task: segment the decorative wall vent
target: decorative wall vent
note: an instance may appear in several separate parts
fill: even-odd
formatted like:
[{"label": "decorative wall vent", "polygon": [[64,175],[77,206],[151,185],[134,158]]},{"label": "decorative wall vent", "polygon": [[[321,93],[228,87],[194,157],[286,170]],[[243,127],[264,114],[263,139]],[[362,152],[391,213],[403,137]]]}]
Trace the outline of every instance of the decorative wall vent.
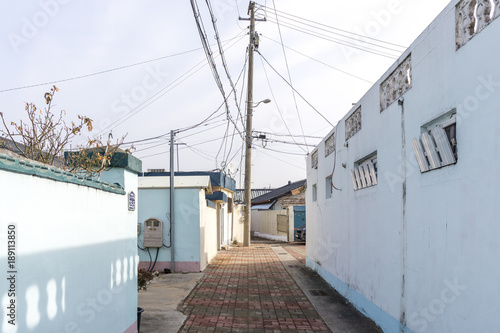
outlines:
[{"label": "decorative wall vent", "polygon": [[380,87],[380,95],[381,111],[385,110],[388,107],[395,101],[397,100],[405,93],[411,88],[412,80],[411,53],[396,69],[387,79],[383,81]]},{"label": "decorative wall vent", "polygon": [[374,186],[378,184],[377,179],[377,157],[376,153],[371,155],[371,157],[364,159],[360,163],[356,163],[351,173],[354,189],[355,191],[369,187]]},{"label": "decorative wall vent", "polygon": [[456,5],[455,15],[456,13],[456,50],[457,50],[464,45],[471,39],[480,32],[494,20],[500,16],[500,0],[463,0]]},{"label": "decorative wall vent", "polygon": [[345,124],[345,133],[346,139],[345,137],[346,142],[348,140],[358,132],[361,130],[362,126],[362,120],[361,107],[360,107],[354,111],[349,118],[346,119]]},{"label": "decorative wall vent", "polygon": [[311,156],[311,166],[313,169],[317,169],[318,167],[318,150],[317,150],[313,152]]},{"label": "decorative wall vent", "polygon": [[325,142],[325,157],[329,156],[335,149],[335,131]]},{"label": "decorative wall vent", "polygon": [[412,145],[420,170],[422,173],[456,163],[457,159],[456,154],[456,120],[454,116],[452,118],[443,123],[437,125],[426,131],[421,135],[420,140],[417,138],[412,139]]}]

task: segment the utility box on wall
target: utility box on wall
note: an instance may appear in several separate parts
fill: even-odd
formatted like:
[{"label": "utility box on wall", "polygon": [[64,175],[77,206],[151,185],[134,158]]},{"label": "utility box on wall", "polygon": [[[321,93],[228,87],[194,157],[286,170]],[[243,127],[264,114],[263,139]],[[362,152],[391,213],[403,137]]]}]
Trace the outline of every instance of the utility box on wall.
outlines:
[{"label": "utility box on wall", "polygon": [[147,247],[159,248],[163,246],[163,222],[155,218],[151,218],[144,222],[144,246]]}]

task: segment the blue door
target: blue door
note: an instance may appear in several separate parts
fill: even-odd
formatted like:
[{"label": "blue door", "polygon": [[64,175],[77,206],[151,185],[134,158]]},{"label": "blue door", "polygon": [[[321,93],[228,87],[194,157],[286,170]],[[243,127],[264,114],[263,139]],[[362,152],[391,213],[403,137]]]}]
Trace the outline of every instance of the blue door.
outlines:
[{"label": "blue door", "polygon": [[[301,226],[306,224],[306,207],[304,206],[294,206],[294,228],[296,229]],[[294,241],[297,241],[296,234],[296,230],[294,233]]]}]

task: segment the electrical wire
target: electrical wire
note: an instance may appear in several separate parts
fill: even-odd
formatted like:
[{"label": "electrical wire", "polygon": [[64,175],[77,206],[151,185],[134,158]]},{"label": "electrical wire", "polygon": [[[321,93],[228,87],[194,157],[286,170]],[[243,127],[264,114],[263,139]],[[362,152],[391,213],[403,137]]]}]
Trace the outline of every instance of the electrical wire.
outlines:
[{"label": "electrical wire", "polygon": [[258,137],[254,137],[254,138],[263,140],[264,141],[269,142],[273,142],[286,144],[295,145],[301,146],[302,145],[310,147],[316,147],[317,145],[310,144],[304,143],[300,143],[284,141],[280,140],[272,139],[268,138],[262,139]]},{"label": "electrical wire", "polygon": [[336,167],[336,157],[337,153],[335,148],[334,151],[334,160],[332,173],[330,178],[330,182],[332,187],[333,188],[338,191],[342,191],[342,190],[337,188],[333,183],[333,177]]},{"label": "electrical wire", "polygon": [[147,271],[149,272],[152,264],[152,257],[150,252],[149,247],[147,247],[147,251],[150,258],[150,263],[149,263]]},{"label": "electrical wire", "polygon": [[224,55],[224,51],[221,43],[217,26],[216,21],[217,21],[213,12],[210,0],[206,0],[206,2],[212,21],[213,28],[215,32],[215,37],[219,51],[220,58],[225,72],[228,80],[232,89],[234,92],[234,98],[238,113],[242,118],[243,116],[240,107],[237,100],[236,89],[228,69],[226,60]]},{"label": "electrical wire", "polygon": [[397,59],[398,56],[371,48],[367,47],[360,46],[347,42],[332,38],[323,34],[312,31],[307,29],[301,28],[285,23],[281,23],[271,20],[273,19],[268,19],[269,22],[274,23],[298,32],[321,39],[337,44],[356,49],[365,52],[380,56],[391,59]]},{"label": "electrical wire", "polygon": [[[181,133],[195,128],[200,126],[209,120],[227,103],[227,99],[229,98],[231,94],[235,93],[235,90],[231,90],[230,94],[226,97],[222,104],[211,114],[205,119],[202,121],[194,125],[179,129],[175,130],[176,133]],[[246,63],[247,61],[245,59],[245,63],[242,72],[243,73],[246,67]],[[242,132],[238,130],[238,132],[243,139],[243,137]],[[237,84],[241,77],[241,73],[240,74],[237,82]],[[233,123],[235,127],[237,126]]]},{"label": "electrical wire", "polygon": [[[359,34],[349,31],[341,29],[331,26],[327,25],[307,19],[291,14],[282,11],[276,10],[275,11],[281,14],[279,15],[281,16],[285,15],[288,16],[293,17],[304,21],[313,23],[320,26],[326,27],[330,29],[338,31],[355,36],[359,38],[363,38],[377,42],[383,44],[391,45],[400,48],[405,49],[408,47],[401,45],[397,44],[374,38]],[[341,34],[338,35],[354,39],[353,37],[349,37]],[[267,11],[268,7],[264,6]],[[274,9],[272,8],[268,8],[272,10]],[[258,5],[261,6],[263,5]]]},{"label": "electrical wire", "polygon": [[147,270],[151,272],[152,272],[157,262],[158,257],[160,248],[157,248],[157,252],[154,263],[153,264],[153,265],[150,270]]},{"label": "electrical wire", "polygon": [[263,149],[279,153],[291,155],[302,156],[306,156],[306,154],[301,153],[297,153],[282,151],[277,150],[266,147],[262,147],[262,149]]},{"label": "electrical wire", "polygon": [[[303,125],[298,107],[295,91],[295,89],[293,89],[293,84],[289,66],[288,62],[288,58],[287,58],[282,36],[281,29],[278,19],[278,17],[276,14],[276,22],[278,26],[278,30],[280,38],[283,53],[289,81],[292,88],[292,94],[300,126],[303,135],[305,135]],[[272,0],[274,9],[276,10],[275,0]],[[307,140],[304,136],[304,141],[306,144],[306,148],[307,146]],[[308,153],[308,148],[307,151]]]},{"label": "electrical wire", "polygon": [[[338,140],[335,140],[334,153],[334,158],[332,174],[331,173],[330,181],[332,188],[333,188],[338,191],[342,191],[342,190],[337,188],[333,183],[333,178],[336,167],[337,151],[336,147],[337,141]],[[342,120],[342,119],[340,119],[335,127],[336,130]],[[335,130],[334,135],[336,135],[336,131]]]},{"label": "electrical wire", "polygon": [[333,127],[334,125],[322,114],[308,101],[287,81],[269,62],[261,53],[260,51],[256,50],[256,51],[264,60],[278,76],[284,80],[308,105],[317,113],[327,122]]},{"label": "electrical wire", "polygon": [[[357,35],[358,38],[354,38],[343,34],[333,32],[323,28],[320,28],[311,24],[302,22],[298,20],[279,14],[275,13],[277,17],[287,20],[289,20],[295,23],[299,24],[319,30],[325,32],[352,40],[358,42],[373,46],[390,51],[398,53],[402,52],[407,48],[402,46],[397,46],[399,49],[394,48],[393,44],[384,42],[376,39],[376,42],[372,42],[366,41],[359,39],[359,37],[363,38],[365,37],[361,35]],[[318,23],[314,22],[316,25],[322,25]],[[309,22],[313,22],[303,19],[302,20]],[[299,18],[296,16],[289,15],[296,18]],[[388,44],[385,46],[381,43]],[[294,23],[287,23],[292,24]]]},{"label": "electrical wire", "polygon": [[[17,87],[0,90],[0,93],[11,91],[31,88],[46,85],[76,80],[103,74],[128,68],[137,66],[170,58],[183,55],[204,49],[202,48],[193,49],[165,56],[153,59],[143,61],[118,67],[100,71],[82,75],[68,78],[64,79],[49,81],[47,82],[28,85]],[[234,37],[223,42],[225,43],[233,40],[239,37]]]},{"label": "electrical wire", "polygon": [[[290,128],[289,128],[287,123],[284,118],[280,108],[278,104],[271,85],[267,71],[262,58],[261,56],[261,60],[263,67],[263,68],[270,91],[277,110],[288,132],[291,134]],[[297,144],[304,152],[304,154],[308,152],[301,146]],[[292,137],[292,140],[297,143],[294,137]]]},{"label": "electrical wire", "polygon": [[[242,87],[239,102],[236,98],[236,94],[235,93],[235,98],[236,102],[238,105],[238,110],[240,110],[243,99],[243,93],[245,85],[246,72],[245,70],[247,66],[248,56],[248,47],[247,50],[244,64],[243,69],[238,78],[237,82],[239,81],[243,73]],[[228,161],[230,155],[233,148],[234,141],[235,137],[234,135],[236,130],[238,129],[234,128],[233,131],[233,136],[231,139],[231,144],[228,152],[222,163],[224,164],[224,168],[232,161]],[[236,123],[238,123],[238,117],[239,117],[242,123],[244,129],[245,125],[244,121],[243,116],[240,111],[237,116]]]},{"label": "electrical wire", "polygon": [[[200,157],[210,161],[213,161],[214,159],[214,157],[205,152],[202,151],[198,149],[193,147],[187,146],[187,148],[191,150],[194,153]],[[205,156],[201,155],[204,154]]]},{"label": "electrical wire", "polygon": [[197,48],[190,50],[186,51],[149,60],[144,61],[132,64],[122,66],[110,69],[100,71],[88,74],[78,76],[64,79],[57,80],[41,83],[12,88],[1,90],[0,89],[0,93],[11,91],[24,89],[47,85],[76,80],[94,76],[103,74],[124,69],[157,61],[186,54],[197,51],[202,50],[202,48]]},{"label": "electrical wire", "polygon": [[[115,128],[135,115],[153,103],[178,86],[206,66],[208,64],[203,60],[202,60],[186,72],[166,86],[124,115],[117,120],[105,127],[99,132],[95,136],[103,133],[108,129],[113,129]],[[246,36],[240,32],[236,37],[229,40],[230,41],[237,40],[228,47],[228,49],[232,47]]]},{"label": "electrical wire", "polygon": [[259,151],[261,153],[277,160],[283,162],[287,164],[287,166],[293,166],[302,170],[306,170],[306,168],[304,167],[299,166],[279,158],[273,155],[269,154],[265,152],[268,148],[262,148],[258,147],[260,148]]},{"label": "electrical wire", "polygon": [[[213,54],[207,39],[208,39],[207,35],[199,9],[198,5],[196,0],[190,0],[195,20],[203,47],[205,51],[206,57],[211,69],[212,74],[221,93],[223,97],[227,115],[228,120],[232,121],[235,127],[237,126],[232,119],[230,112],[229,105],[227,102],[227,98],[224,90],[224,87],[219,74],[218,73]],[[211,11],[211,8],[207,0],[207,4],[209,7],[209,11]],[[219,39],[217,30],[216,32],[216,39]],[[212,12],[212,21],[214,22],[215,18],[214,17]],[[221,57],[223,57],[223,53],[220,53]],[[233,84],[233,91],[235,88]],[[223,64],[225,61],[223,59]],[[241,136],[241,132],[239,131],[239,132]]]},{"label": "electrical wire", "polygon": [[[189,137],[191,137],[199,134],[204,133],[213,129],[218,128],[222,126],[226,125],[227,120],[223,119],[225,120],[217,121],[219,122],[223,122],[223,124],[219,124],[215,126],[205,129],[201,131],[196,132],[182,137],[179,137],[180,140],[183,140]],[[209,126],[209,124],[205,124],[202,126]],[[223,115],[222,113],[221,117]],[[218,123],[217,122],[213,122],[216,123]]]},{"label": "electrical wire", "polygon": [[[279,133],[274,133],[262,131],[254,131],[255,133],[259,133],[272,135],[277,136],[294,137],[301,137],[302,135],[283,134]],[[314,139],[322,139],[325,137],[318,136],[314,136],[306,135],[306,137]]]},{"label": "electrical wire", "polygon": [[[285,45],[284,46],[284,47],[296,53],[325,66],[337,71],[341,73],[352,77],[373,85],[373,82],[370,81],[350,73],[343,70],[335,67],[320,60],[314,58],[304,53]],[[280,44],[280,42],[266,36],[266,38],[278,44]]]}]

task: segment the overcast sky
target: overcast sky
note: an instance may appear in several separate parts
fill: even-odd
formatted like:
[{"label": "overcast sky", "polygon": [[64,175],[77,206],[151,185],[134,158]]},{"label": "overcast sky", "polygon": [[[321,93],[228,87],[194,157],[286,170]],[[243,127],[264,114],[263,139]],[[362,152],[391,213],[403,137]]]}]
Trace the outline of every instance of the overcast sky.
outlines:
[{"label": "overcast sky", "polygon": [[[68,121],[82,114],[94,119],[94,134],[107,135],[111,129],[115,139],[127,133],[126,141],[135,141],[168,134],[170,130],[186,128],[201,122],[218,109],[224,100],[205,57],[190,1],[113,1],[43,0],[31,1],[2,2],[0,16],[1,38],[0,110],[10,122],[24,118],[24,102],[33,102],[43,107],[43,94],[50,89],[52,80],[60,90],[56,97],[54,111],[66,110]],[[255,55],[254,102],[272,98],[272,103],[259,105],[255,110],[252,126],[256,132],[267,132],[269,142],[255,141],[253,153],[253,187],[280,187],[288,182],[306,178],[305,157],[313,148],[275,141],[314,145],[337,123],[388,68],[404,48],[395,45],[408,46],[450,1],[446,0],[297,1],[293,0],[262,0],[257,3],[259,17],[267,17],[269,21],[259,23],[256,30],[261,34],[259,49],[263,57]],[[234,171],[242,169],[241,138],[231,122],[224,142],[228,121],[224,107],[202,126],[177,134],[176,141],[185,144],[179,146],[180,171],[211,170],[222,167],[224,161],[230,161]],[[248,42],[248,21],[238,21],[238,16],[247,17],[248,0],[211,0],[230,76],[236,86],[237,99],[241,102],[241,112],[245,114],[246,78],[245,61]],[[143,170],[169,167],[169,135],[158,139],[136,143],[135,155],[143,161]],[[215,44],[215,36],[206,1],[198,0],[198,6],[226,96],[232,91]],[[232,94],[228,99],[229,111],[240,132],[244,129]],[[339,36],[342,30],[364,35],[375,39],[363,39],[370,44]],[[301,96],[292,94],[292,89],[276,72],[291,82]],[[240,172],[234,176],[240,187]],[[355,45],[355,49],[339,43]],[[382,44],[379,39],[393,44]]]}]

